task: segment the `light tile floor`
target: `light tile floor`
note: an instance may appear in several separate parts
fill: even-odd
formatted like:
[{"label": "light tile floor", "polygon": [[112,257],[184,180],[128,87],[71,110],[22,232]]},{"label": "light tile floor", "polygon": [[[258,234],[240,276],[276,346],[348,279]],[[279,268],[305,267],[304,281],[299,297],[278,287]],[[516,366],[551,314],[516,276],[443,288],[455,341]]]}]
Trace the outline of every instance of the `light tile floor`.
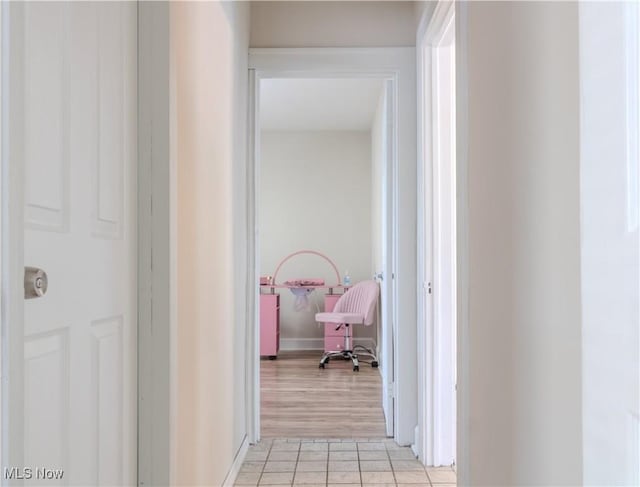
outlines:
[{"label": "light tile floor", "polygon": [[385,487],[390,486],[432,487],[451,487],[456,485],[456,473],[454,467],[425,468],[416,459],[409,447],[400,447],[391,439],[364,439],[360,440],[328,439],[319,440],[301,439],[275,439],[262,441],[258,444],[251,446],[235,483],[236,486],[290,485],[307,487],[328,486],[350,487],[359,486]]}]

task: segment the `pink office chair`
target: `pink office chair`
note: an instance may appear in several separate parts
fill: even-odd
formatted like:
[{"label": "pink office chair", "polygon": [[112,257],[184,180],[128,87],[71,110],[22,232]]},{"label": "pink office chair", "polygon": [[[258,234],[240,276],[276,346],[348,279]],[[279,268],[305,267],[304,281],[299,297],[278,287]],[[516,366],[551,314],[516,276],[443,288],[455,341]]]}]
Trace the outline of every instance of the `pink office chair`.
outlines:
[{"label": "pink office chair", "polygon": [[[324,369],[330,358],[340,357],[352,360],[354,372],[359,370],[358,356],[363,355],[370,357],[372,367],[378,367],[378,361],[374,351],[360,345],[352,346],[352,336],[350,332],[350,325],[357,324],[363,324],[369,327],[373,322],[379,290],[378,284],[374,281],[370,280],[360,282],[347,291],[336,303],[333,312],[325,312],[316,314],[316,321],[320,322],[337,324],[336,330],[345,327],[345,341],[344,350],[336,351],[328,351],[323,354],[319,367]],[[356,350],[364,350],[357,355]]]}]

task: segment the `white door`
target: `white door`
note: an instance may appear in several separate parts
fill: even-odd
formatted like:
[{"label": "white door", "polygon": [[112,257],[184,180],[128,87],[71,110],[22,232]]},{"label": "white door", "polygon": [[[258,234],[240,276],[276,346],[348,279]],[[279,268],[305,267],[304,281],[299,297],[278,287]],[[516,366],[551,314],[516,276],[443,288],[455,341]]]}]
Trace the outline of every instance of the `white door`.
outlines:
[{"label": "white door", "polygon": [[382,219],[377,240],[382,242],[377,265],[381,294],[380,305],[381,327],[381,343],[380,366],[382,377],[383,401],[383,409],[385,417],[387,436],[394,436],[394,344],[393,281],[393,253],[392,248],[393,238],[391,189],[393,182],[393,157],[394,153],[393,118],[393,82],[385,79],[380,109],[381,113],[381,138],[383,159],[381,166],[381,175],[379,179],[381,199],[380,204],[380,212]]},{"label": "white door", "polygon": [[[3,451],[3,477],[34,477],[26,483],[44,485],[39,476],[45,475],[49,485],[120,485],[136,483],[136,371],[137,285],[136,259],[137,157],[136,136],[137,7],[134,2],[15,2],[5,6],[9,59],[3,60],[3,71],[10,81],[3,94],[8,145],[5,152],[10,173],[9,216],[14,257],[24,251],[19,264],[12,267],[12,283],[20,283],[23,266],[34,266],[48,273],[48,292],[42,297],[22,301],[23,309],[11,308],[8,326],[10,371],[8,393],[9,401]],[[52,469],[49,473],[35,469]]]}]

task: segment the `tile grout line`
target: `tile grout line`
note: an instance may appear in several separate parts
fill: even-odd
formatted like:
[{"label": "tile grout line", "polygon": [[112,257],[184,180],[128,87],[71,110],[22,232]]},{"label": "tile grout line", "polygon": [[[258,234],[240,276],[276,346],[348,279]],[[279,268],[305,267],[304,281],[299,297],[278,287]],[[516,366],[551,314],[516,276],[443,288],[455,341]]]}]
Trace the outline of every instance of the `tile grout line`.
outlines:
[{"label": "tile grout line", "polygon": [[390,466],[392,474],[394,481],[394,483],[397,487],[398,483],[396,477],[394,467],[393,469],[393,464],[391,461],[391,459],[388,448],[387,447],[387,443],[384,443],[385,449]]},{"label": "tile grout line", "polygon": [[298,443],[298,447],[296,459],[293,475],[291,481],[291,486],[295,485],[295,483],[299,461],[302,444],[302,440]]},{"label": "tile grout line", "polygon": [[329,478],[328,480],[329,474],[329,468],[330,448],[330,444],[331,443],[327,442],[327,446],[326,467],[325,482],[325,486],[328,486],[329,484]]},{"label": "tile grout line", "polygon": [[360,484],[362,487],[363,483],[362,472],[360,461],[360,449],[359,442],[356,442],[356,448],[357,454],[356,452],[357,457],[359,474],[360,480]]},{"label": "tile grout line", "polygon": [[271,449],[273,445],[273,443],[271,443],[267,452],[267,456],[266,457],[260,473],[260,475],[258,479],[257,486],[260,486],[263,474],[266,467],[266,464],[268,460],[271,453]]}]

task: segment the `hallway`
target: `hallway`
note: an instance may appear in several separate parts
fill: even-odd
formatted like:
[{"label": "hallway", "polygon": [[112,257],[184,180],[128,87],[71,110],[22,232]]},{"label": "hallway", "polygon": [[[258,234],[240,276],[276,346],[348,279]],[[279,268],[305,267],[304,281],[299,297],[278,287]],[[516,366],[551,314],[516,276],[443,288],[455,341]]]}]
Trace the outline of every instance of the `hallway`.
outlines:
[{"label": "hallway", "polygon": [[251,446],[235,482],[235,486],[290,485],[320,486],[339,485],[346,487],[376,485],[380,487],[409,485],[414,486],[452,487],[456,485],[456,471],[450,467],[426,468],[418,462],[409,447],[399,447],[392,439],[350,440],[321,440],[276,439],[262,441],[258,444]]},{"label": "hallway", "polygon": [[[367,486],[640,486],[640,1],[335,1],[217,0],[85,2],[65,1],[1,3],[0,256],[0,465],[6,484],[213,487],[276,485]],[[324,370],[317,367],[323,350],[353,349],[355,344],[376,348],[380,368],[333,359]],[[299,262],[277,274],[285,260],[301,253],[329,257],[330,265]],[[337,297],[369,280],[380,288],[361,300]],[[351,336],[328,322],[355,325]]]},{"label": "hallway", "polygon": [[324,370],[317,368],[321,352],[315,351],[280,352],[277,361],[261,360],[261,421],[263,438],[385,438],[385,424],[381,401],[381,379],[379,370],[363,362],[359,372],[352,372],[351,363],[334,359]]}]

